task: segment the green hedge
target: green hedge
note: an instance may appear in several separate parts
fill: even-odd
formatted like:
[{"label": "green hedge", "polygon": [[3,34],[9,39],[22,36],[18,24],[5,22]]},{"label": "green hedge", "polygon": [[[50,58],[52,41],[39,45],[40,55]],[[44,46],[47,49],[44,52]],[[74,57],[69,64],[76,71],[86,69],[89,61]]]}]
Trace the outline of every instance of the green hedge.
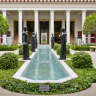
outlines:
[{"label": "green hedge", "polygon": [[58,50],[57,49],[60,45],[61,44],[55,43],[54,44],[54,50]]},{"label": "green hedge", "polygon": [[[58,53],[56,54],[60,55],[61,49],[61,44],[55,43],[54,44],[54,50]],[[70,54],[70,46],[68,45],[66,45],[66,54]]]},{"label": "green hedge", "polygon": [[[59,46],[56,51],[59,56],[61,51],[61,46]],[[66,54],[70,54],[70,50],[69,47],[66,46]]]},{"label": "green hedge", "polygon": [[[23,55],[23,44],[19,49],[19,55]],[[29,44],[29,50],[31,50],[31,44]]]},{"label": "green hedge", "polygon": [[15,46],[11,46],[5,45],[0,45],[0,51],[13,51],[17,49],[19,47]]},{"label": "green hedge", "polygon": [[19,47],[19,55],[23,55],[23,45],[20,49]]},{"label": "green hedge", "polygon": [[92,67],[93,64],[92,61],[90,54],[83,52],[77,52],[73,55],[72,59],[72,63],[75,68],[88,68]]},{"label": "green hedge", "polygon": [[84,90],[91,86],[91,85],[94,79],[94,83],[95,81],[96,73],[96,69],[92,68],[85,69],[73,68],[72,63],[71,61],[66,61],[66,62],[75,72],[78,76],[78,78],[74,79],[71,80],[63,83],[56,83],[52,84],[52,83],[49,84],[50,88],[50,91],[48,92],[40,92],[39,89],[40,84],[36,83],[38,84],[34,83],[28,83],[25,81],[21,81],[17,79],[12,78],[12,77],[19,68],[23,63],[24,62],[19,61],[19,65],[18,69],[16,68],[17,69],[5,70],[0,70],[0,86],[2,86],[2,87],[7,89],[11,91],[22,93],[27,94],[31,94],[36,95],[34,94],[47,95],[65,94],[72,93]]},{"label": "green hedge", "polygon": [[85,51],[90,51],[90,47],[88,46],[79,46],[75,45],[77,46],[72,46],[70,47],[74,50]]},{"label": "green hedge", "polygon": [[4,53],[0,58],[0,69],[12,69],[18,67],[18,58],[16,54],[8,52],[9,53]]}]

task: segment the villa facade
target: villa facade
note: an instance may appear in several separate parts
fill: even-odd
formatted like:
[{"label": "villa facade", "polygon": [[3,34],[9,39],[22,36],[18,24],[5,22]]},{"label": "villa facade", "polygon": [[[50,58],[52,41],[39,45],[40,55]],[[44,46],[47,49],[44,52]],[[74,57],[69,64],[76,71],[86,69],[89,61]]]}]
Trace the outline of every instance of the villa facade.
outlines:
[{"label": "villa facade", "polygon": [[[61,31],[62,26],[63,27],[66,29],[67,37],[67,44],[72,43],[77,43],[77,38],[79,34],[82,38],[82,43],[95,43],[95,35],[93,34],[86,36],[82,33],[82,29],[85,18],[89,15],[95,12],[96,12],[96,0],[0,0],[0,14],[4,14],[2,15],[7,18],[10,25],[9,31],[11,38],[11,40],[12,44],[17,43],[23,44],[22,43],[22,34],[24,26],[27,26],[29,37],[29,43],[31,43],[31,38],[32,32],[33,32],[37,33],[38,43],[41,44],[42,44],[42,38],[44,38],[47,40],[46,44],[50,44],[51,38],[51,34],[54,34],[55,40],[56,42],[60,42],[59,35]],[[1,40],[0,38],[0,43],[3,43],[2,35],[0,33]]]}]

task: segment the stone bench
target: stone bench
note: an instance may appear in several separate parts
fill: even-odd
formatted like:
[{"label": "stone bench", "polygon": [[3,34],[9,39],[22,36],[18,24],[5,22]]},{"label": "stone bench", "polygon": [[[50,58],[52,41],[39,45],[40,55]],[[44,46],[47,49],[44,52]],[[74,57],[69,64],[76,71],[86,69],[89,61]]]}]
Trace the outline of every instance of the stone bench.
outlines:
[{"label": "stone bench", "polygon": [[[95,51],[96,53],[96,46],[90,46],[90,50],[91,52]],[[95,49],[95,50],[94,51],[94,49]]]}]

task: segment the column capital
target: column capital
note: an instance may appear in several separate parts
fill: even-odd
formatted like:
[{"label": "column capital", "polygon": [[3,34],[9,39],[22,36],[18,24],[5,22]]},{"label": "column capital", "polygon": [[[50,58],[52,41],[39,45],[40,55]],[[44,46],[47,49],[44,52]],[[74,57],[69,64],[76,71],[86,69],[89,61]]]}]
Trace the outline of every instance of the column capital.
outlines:
[{"label": "column capital", "polygon": [[82,12],[87,12],[87,10],[82,10]]},{"label": "column capital", "polygon": [[55,12],[55,10],[50,10],[50,12]]},{"label": "column capital", "polygon": [[38,12],[38,10],[34,10],[34,12]]},{"label": "column capital", "polygon": [[72,10],[67,10],[65,11],[70,13],[71,11]]},{"label": "column capital", "polygon": [[6,12],[6,10],[2,10],[2,12]]},{"label": "column capital", "polygon": [[22,10],[18,10],[18,12],[22,12]]}]

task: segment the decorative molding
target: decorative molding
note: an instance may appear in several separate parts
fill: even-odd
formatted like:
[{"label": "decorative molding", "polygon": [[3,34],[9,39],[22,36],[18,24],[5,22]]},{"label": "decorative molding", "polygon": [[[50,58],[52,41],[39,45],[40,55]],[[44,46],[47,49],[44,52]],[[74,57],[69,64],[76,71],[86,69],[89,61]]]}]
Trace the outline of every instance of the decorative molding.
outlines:
[{"label": "decorative molding", "polygon": [[80,7],[67,7],[69,8],[63,7],[46,7],[32,8],[25,8],[27,7],[21,8],[16,7],[18,8],[11,7],[13,8],[8,7],[6,8],[2,7],[4,8],[0,8],[0,10],[10,10],[10,11],[14,10],[21,11],[26,10],[24,11],[28,10],[32,10],[36,12],[37,11],[41,11],[39,10],[43,11],[41,10],[45,11],[45,10],[49,11],[53,11],[51,10],[56,11],[64,11],[62,10],[67,11],[65,10],[69,11],[67,10],[78,11],[76,10],[81,11],[86,10],[84,11],[91,10],[96,10],[96,7],[91,7],[93,8],[85,7],[87,8],[83,7],[82,8]]}]

